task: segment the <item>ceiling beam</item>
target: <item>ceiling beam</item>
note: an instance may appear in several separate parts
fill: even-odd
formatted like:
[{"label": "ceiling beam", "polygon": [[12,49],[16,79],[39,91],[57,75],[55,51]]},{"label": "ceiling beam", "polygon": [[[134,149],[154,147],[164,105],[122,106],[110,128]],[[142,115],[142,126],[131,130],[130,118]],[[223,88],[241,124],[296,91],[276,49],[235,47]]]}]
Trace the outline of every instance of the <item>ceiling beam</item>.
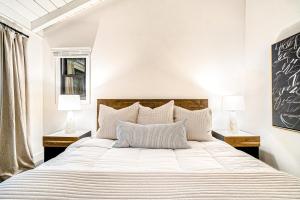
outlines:
[{"label": "ceiling beam", "polygon": [[68,17],[73,15],[77,12],[87,8],[99,2],[104,1],[102,0],[74,0],[69,3],[35,20],[31,22],[31,30],[34,32],[38,32]]}]

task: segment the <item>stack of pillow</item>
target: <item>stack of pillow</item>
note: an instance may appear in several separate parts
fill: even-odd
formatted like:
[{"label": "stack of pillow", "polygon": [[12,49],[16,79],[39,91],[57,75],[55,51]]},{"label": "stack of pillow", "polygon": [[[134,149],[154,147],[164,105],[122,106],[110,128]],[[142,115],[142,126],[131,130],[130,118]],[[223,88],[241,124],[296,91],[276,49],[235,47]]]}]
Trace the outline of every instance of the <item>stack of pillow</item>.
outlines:
[{"label": "stack of pillow", "polygon": [[153,109],[148,107],[144,107],[137,102],[130,106],[118,110],[101,104],[100,106],[98,123],[100,128],[97,132],[97,137],[104,139],[117,139],[117,140],[113,147],[125,147],[148,148],[156,148],[179,149],[190,148],[190,147],[187,141],[208,141],[212,139],[211,130],[212,125],[211,114],[211,109],[205,109],[191,111],[174,105],[174,101],[171,101],[161,106]]}]

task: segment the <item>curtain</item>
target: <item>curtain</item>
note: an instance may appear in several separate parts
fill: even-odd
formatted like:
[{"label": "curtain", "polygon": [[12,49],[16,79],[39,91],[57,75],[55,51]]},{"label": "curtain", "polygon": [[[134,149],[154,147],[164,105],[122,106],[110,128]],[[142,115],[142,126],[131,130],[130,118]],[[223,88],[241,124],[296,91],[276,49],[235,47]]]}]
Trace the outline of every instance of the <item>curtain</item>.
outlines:
[{"label": "curtain", "polygon": [[70,95],[74,94],[73,79],[73,77],[65,77],[65,94],[70,94]]},{"label": "curtain", "polygon": [[28,89],[26,52],[27,38],[1,25],[0,26],[0,79],[1,83],[0,106],[0,179],[4,180],[17,173],[34,167],[32,156],[28,141],[29,127]]},{"label": "curtain", "polygon": [[65,76],[65,94],[74,94],[73,77],[75,74],[73,62],[68,59],[66,65],[67,71],[67,75],[69,76]]}]

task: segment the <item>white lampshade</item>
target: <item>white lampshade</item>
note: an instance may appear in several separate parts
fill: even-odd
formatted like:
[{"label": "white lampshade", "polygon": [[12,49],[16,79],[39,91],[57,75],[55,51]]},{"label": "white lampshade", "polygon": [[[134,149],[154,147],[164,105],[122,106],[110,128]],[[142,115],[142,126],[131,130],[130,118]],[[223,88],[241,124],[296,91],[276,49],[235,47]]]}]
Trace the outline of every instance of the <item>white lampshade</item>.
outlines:
[{"label": "white lampshade", "polygon": [[224,96],[223,99],[223,110],[230,111],[241,111],[245,109],[244,98],[243,96],[235,96],[231,95],[233,96]]},{"label": "white lampshade", "polygon": [[64,111],[80,110],[80,96],[78,95],[59,95],[58,102],[58,110]]}]

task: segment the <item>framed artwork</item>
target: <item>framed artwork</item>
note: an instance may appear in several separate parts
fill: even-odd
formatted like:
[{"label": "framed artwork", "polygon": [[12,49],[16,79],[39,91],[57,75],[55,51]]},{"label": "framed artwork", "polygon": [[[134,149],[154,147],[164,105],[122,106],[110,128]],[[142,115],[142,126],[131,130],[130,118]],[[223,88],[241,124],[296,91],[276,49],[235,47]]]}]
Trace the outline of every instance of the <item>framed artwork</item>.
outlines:
[{"label": "framed artwork", "polygon": [[81,103],[84,104],[90,104],[90,49],[69,49],[53,49],[54,57],[55,61],[56,79],[56,100],[60,94],[68,95],[80,95]]},{"label": "framed artwork", "polygon": [[287,38],[272,45],[272,120],[273,126],[295,130],[300,131],[300,32]]}]

